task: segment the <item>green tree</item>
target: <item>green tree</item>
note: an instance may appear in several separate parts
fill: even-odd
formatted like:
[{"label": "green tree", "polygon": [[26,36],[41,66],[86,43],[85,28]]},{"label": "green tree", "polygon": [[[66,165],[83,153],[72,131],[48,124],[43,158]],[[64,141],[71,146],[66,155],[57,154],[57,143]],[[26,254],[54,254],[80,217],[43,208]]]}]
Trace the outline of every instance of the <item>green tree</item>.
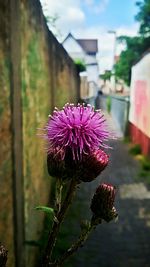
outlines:
[{"label": "green tree", "polygon": [[115,64],[114,68],[115,70],[115,74],[116,78],[123,79],[128,86],[130,84],[131,74],[131,69],[134,63],[139,60],[142,55],[146,50],[150,48],[150,0],[144,0],[136,3],[136,4],[139,8],[139,11],[135,18],[136,20],[140,22],[139,31],[139,36],[134,37],[122,36],[118,38],[118,41],[123,42],[127,45],[125,50],[121,52],[119,61]]},{"label": "green tree", "polygon": [[107,80],[111,80],[110,79],[112,75],[111,71],[107,70],[106,70],[104,74],[100,74],[100,78],[105,81]]},{"label": "green tree", "polygon": [[44,0],[42,1],[40,2],[42,2],[42,6],[45,18],[48,25],[50,29],[56,38],[61,38],[62,36],[61,32],[58,27],[57,25],[58,19],[59,21],[60,16],[56,13],[52,15],[49,15],[48,4],[47,6],[46,0],[44,3]]},{"label": "green tree", "polygon": [[146,0],[142,1],[138,1],[136,4],[139,8],[140,9],[138,13],[135,18],[136,18],[136,20],[140,22],[140,26],[139,31],[140,34],[146,37],[150,36],[150,0]]},{"label": "green tree", "polygon": [[131,84],[130,83],[131,75],[131,68],[134,63],[138,60],[143,52],[143,38],[139,37],[134,37],[122,36],[118,38],[119,43],[120,42],[122,42],[126,44],[126,48],[125,50],[121,52],[119,61],[115,64],[114,68],[115,70],[115,74],[116,78],[124,80],[127,85]]}]

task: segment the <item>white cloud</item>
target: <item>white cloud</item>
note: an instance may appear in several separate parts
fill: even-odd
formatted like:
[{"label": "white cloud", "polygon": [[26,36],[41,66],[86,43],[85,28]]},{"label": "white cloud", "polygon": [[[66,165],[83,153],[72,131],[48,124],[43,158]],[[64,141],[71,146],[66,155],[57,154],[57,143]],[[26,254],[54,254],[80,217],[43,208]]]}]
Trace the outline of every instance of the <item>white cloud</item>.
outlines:
[{"label": "white cloud", "polygon": [[81,24],[84,23],[85,19],[85,15],[82,10],[78,7],[68,7],[66,10],[66,15],[63,19],[63,20],[68,22],[73,23],[73,27],[75,25],[76,27]]},{"label": "white cloud", "polygon": [[110,0],[103,0],[101,1],[100,1],[99,5],[95,5],[94,8],[94,12],[97,14],[102,13],[106,8],[109,1]]},{"label": "white cloud", "polygon": [[91,6],[94,4],[94,0],[84,0],[86,5]]},{"label": "white cloud", "polygon": [[128,27],[122,26],[120,26],[117,30],[117,34],[118,36],[123,35],[133,36],[137,35],[138,31],[139,25],[138,23],[134,23],[134,24]]},{"label": "white cloud", "polygon": [[[56,22],[56,26],[62,34],[62,36],[64,36],[70,31],[78,28],[79,27],[84,26],[84,25],[86,18],[85,14],[80,5],[80,0],[75,0],[77,1],[71,0],[60,0],[62,1],[55,0],[57,1],[51,0],[41,0],[41,2],[43,6],[43,10],[46,16],[53,16],[58,15],[59,18],[58,19]],[[49,25],[49,26],[52,31],[51,25]]]},{"label": "white cloud", "polygon": [[86,0],[84,1],[86,5],[90,8],[90,10],[97,14],[102,13],[106,8],[109,1],[110,0],[99,0],[99,4],[97,1],[91,0]]}]

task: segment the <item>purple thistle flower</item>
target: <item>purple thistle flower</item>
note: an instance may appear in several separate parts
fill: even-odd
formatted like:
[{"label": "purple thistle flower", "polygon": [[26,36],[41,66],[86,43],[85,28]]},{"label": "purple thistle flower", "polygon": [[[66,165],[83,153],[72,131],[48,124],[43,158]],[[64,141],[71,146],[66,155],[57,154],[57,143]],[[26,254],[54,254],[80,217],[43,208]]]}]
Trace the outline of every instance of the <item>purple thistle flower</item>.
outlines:
[{"label": "purple thistle flower", "polygon": [[110,133],[107,129],[104,116],[100,111],[95,111],[91,105],[84,106],[83,104],[79,104],[75,107],[74,104],[66,104],[62,110],[55,109],[52,116],[51,115],[46,128],[47,132],[46,136],[48,140],[48,152],[52,148],[58,148],[64,151],[64,155],[63,153],[62,158],[63,160],[68,149],[71,150],[73,159],[78,161],[81,160],[84,154],[88,154],[95,150],[99,149],[99,146],[104,147],[108,147],[104,143],[110,137]]}]

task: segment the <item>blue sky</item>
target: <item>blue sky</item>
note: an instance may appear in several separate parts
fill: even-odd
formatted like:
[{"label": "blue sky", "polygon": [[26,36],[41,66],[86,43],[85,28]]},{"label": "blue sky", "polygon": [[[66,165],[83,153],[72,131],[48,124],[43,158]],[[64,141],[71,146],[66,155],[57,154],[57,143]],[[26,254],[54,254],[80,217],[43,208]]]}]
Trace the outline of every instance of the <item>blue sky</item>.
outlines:
[{"label": "blue sky", "polygon": [[[130,26],[131,25],[135,22],[134,17],[138,10],[135,4],[136,0],[111,0],[105,2],[103,7],[100,12],[93,12],[93,11],[85,2],[83,5],[83,10],[85,11],[86,17],[87,26],[100,24],[103,25],[107,26],[109,28],[117,28],[121,25],[126,25]],[[99,5],[100,1],[96,0],[95,3],[95,7]]]},{"label": "blue sky", "polygon": [[[49,27],[53,33],[58,36],[58,40],[61,42],[66,36],[70,31],[74,36],[76,38],[94,38],[98,39],[99,45],[99,49],[98,60],[100,63],[100,72],[103,73],[105,69],[111,69],[113,61],[113,56],[115,37],[113,34],[108,34],[108,30],[114,30],[117,36],[123,35],[127,35],[132,36],[136,35],[138,31],[138,24],[133,17],[137,14],[138,9],[135,4],[137,0],[41,0],[43,7],[44,13],[50,16],[54,16],[57,14],[59,18],[56,23],[56,27],[54,29],[50,24]],[[117,43],[116,53],[119,54],[124,47]]]}]

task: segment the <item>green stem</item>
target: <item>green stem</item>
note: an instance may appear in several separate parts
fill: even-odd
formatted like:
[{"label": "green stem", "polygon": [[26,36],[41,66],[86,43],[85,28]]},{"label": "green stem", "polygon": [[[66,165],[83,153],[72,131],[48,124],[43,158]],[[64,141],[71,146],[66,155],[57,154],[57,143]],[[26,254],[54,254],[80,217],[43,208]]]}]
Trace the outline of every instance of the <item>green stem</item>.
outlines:
[{"label": "green stem", "polygon": [[49,266],[57,267],[61,267],[67,259],[77,251],[84,243],[87,239],[92,230],[97,226],[92,224],[85,230],[85,228],[81,233],[77,241],[73,244],[72,245],[63,255],[63,256],[54,263]]},{"label": "green stem", "polygon": [[56,186],[56,206],[55,204],[56,208],[56,217],[58,213],[61,209],[62,194],[63,184],[62,185],[62,180],[61,179],[57,179]]},{"label": "green stem", "polygon": [[70,183],[70,185],[67,193],[63,203],[60,210],[57,214],[57,216],[54,220],[54,221],[51,232],[49,233],[48,242],[45,251],[42,264],[42,267],[46,267],[51,266],[50,262],[53,249],[55,245],[58,233],[59,233],[60,226],[70,205],[72,201],[76,189],[77,183],[78,182],[72,179]]},{"label": "green stem", "polygon": [[48,266],[55,267],[61,267],[67,259],[71,256],[82,246],[89,236],[90,233],[95,229],[97,225],[101,224],[101,219],[93,215],[91,219],[91,221],[89,225],[84,228],[81,232],[79,237],[77,241],[74,243],[72,245],[58,260],[53,263],[52,263]]}]

